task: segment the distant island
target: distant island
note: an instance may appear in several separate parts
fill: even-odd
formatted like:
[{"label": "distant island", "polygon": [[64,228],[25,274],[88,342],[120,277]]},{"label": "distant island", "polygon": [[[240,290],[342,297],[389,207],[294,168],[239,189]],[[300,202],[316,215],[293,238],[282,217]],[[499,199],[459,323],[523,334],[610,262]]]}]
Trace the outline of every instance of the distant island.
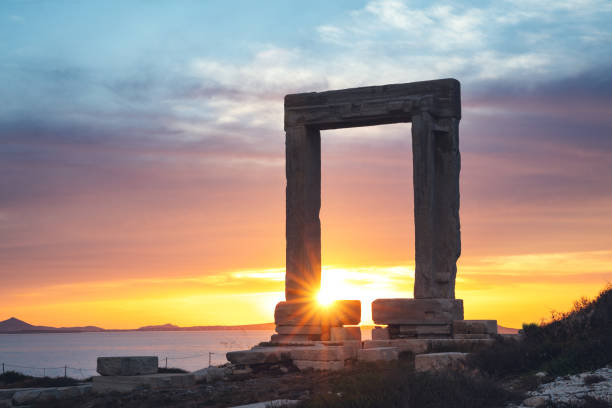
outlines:
[{"label": "distant island", "polygon": [[[225,326],[227,325],[197,326],[182,327],[169,323],[161,325],[151,325],[133,329],[105,329],[100,327],[94,326],[59,327],[41,326],[32,325],[14,317],[8,319],[0,322],[0,334],[16,334],[39,333],[68,333],[91,332],[115,332],[138,331],[208,331],[231,330],[275,330],[275,324],[271,323]],[[503,334],[514,334],[518,333],[518,329],[504,327],[498,325],[498,333]],[[375,326],[362,326],[362,328],[371,328]]]},{"label": "distant island", "polygon": [[130,331],[206,331],[229,330],[273,330],[275,326],[274,323],[268,323],[244,325],[224,326],[219,325],[211,326],[198,326],[182,327],[171,324],[145,326],[134,329],[105,329],[100,327],[94,326],[56,327],[32,325],[14,317],[8,319],[0,322],[0,333],[5,334],[42,333],[68,333],[91,332],[107,332]]}]

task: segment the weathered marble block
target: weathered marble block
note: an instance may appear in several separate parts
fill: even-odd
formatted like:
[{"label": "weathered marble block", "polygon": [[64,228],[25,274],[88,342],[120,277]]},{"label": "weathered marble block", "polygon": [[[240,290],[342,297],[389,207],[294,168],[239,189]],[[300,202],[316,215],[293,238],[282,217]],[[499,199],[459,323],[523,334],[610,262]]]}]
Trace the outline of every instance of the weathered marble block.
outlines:
[{"label": "weathered marble block", "polygon": [[276,305],[275,312],[275,323],[279,326],[300,326],[304,325],[309,326],[324,325],[332,327],[340,327],[344,325],[355,325],[360,323],[361,319],[361,302],[358,300],[337,300],[327,307],[323,307],[316,303],[311,302],[293,301],[280,302]]},{"label": "weathered marble block", "polygon": [[155,374],[158,372],[158,356],[128,356],[124,357],[97,357],[97,372],[103,376],[129,376]]},{"label": "weathered marble block", "polygon": [[430,336],[437,337],[450,337],[452,332],[450,324],[434,324],[430,325],[400,325],[395,328],[391,327],[392,338],[393,336],[393,329],[396,329],[399,336],[422,338],[426,338]]},{"label": "weathered marble block", "polygon": [[447,299],[443,298],[431,299],[418,299],[398,298],[396,299],[376,299],[372,304],[372,318],[376,324],[397,325],[420,325],[434,323],[448,324],[455,320],[463,320],[463,301],[460,299]]},{"label": "weathered marble block", "polygon": [[332,327],[330,330],[330,340],[333,341],[356,340],[361,341],[361,331],[360,327]]},{"label": "weathered marble block", "polygon": [[386,340],[390,339],[390,330],[388,327],[382,328],[384,327],[374,327],[372,331],[372,340]]},{"label": "weathered marble block", "polygon": [[318,305],[312,302],[284,301],[285,302],[280,302],[276,305],[274,315],[276,325],[298,326],[301,325],[321,325],[321,315],[318,311]]}]

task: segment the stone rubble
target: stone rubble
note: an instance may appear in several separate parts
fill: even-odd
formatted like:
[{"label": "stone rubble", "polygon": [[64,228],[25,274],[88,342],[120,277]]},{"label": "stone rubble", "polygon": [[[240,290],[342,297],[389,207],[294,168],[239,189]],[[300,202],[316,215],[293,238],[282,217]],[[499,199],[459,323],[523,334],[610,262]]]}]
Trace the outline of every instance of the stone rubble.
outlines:
[{"label": "stone rubble", "polygon": [[[612,404],[612,367],[605,367],[600,369],[575,375],[556,378],[553,382],[542,384],[535,390],[528,393],[528,397],[519,405],[508,405],[508,408],[516,408],[543,407],[550,402],[563,404],[574,403],[578,403],[586,397],[590,397],[606,401]],[[605,380],[589,384],[585,383],[585,379],[591,376],[600,376]]]}]

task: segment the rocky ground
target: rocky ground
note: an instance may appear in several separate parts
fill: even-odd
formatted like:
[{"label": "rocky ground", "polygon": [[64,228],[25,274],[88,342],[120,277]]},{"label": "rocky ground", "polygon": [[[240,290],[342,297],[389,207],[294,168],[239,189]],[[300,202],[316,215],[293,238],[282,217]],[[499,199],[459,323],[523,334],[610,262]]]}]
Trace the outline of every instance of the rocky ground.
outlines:
[{"label": "rocky ground", "polygon": [[224,379],[215,378],[208,382],[202,377],[196,386],[186,389],[160,390],[151,390],[141,389],[126,394],[114,393],[99,395],[92,393],[76,398],[42,402],[38,404],[34,403],[30,407],[72,407],[95,408],[136,407],[140,408],[157,407],[229,407],[261,401],[268,401],[280,399],[294,400],[299,399],[307,399],[310,394],[311,390],[324,388],[329,379],[344,374],[323,372],[299,372],[295,370],[284,371],[279,370],[275,372],[250,373],[242,375],[233,375]]},{"label": "rocky ground", "polygon": [[[88,408],[135,407],[143,408],[154,407],[229,407],[264,401],[282,400],[307,400],[316,395],[320,399],[321,395],[337,395],[334,384],[363,374],[364,367],[355,366],[336,372],[298,371],[290,365],[279,365],[264,371],[232,370],[228,364],[224,367],[213,367],[197,372],[198,383],[194,386],[186,389],[156,390],[140,389],[125,394],[113,393],[97,394],[90,392],[82,395],[54,400],[22,401],[31,407],[84,407]],[[560,408],[567,407],[579,407],[589,398],[606,401],[611,405],[585,405],[589,407],[612,407],[612,368],[606,367],[598,370],[571,376],[552,378],[543,373],[530,377],[535,381],[521,404],[507,405],[507,408],[550,407]],[[525,389],[523,380],[516,379],[505,384],[505,388]],[[4,406],[0,400],[0,407],[16,406],[9,399]],[[385,365],[370,367],[383,373]],[[359,387],[363,393],[369,392]],[[484,406],[479,403],[473,406]]]},{"label": "rocky ground", "polygon": [[[538,386],[535,390],[528,392],[528,397],[523,401],[521,405],[511,405],[507,408],[521,408],[545,406],[561,406],[572,404],[579,405],[590,399],[602,401],[612,404],[612,368],[605,367],[600,369],[593,371],[570,376],[559,377],[550,382],[546,382]],[[540,373],[542,378],[546,377],[545,373]]]}]

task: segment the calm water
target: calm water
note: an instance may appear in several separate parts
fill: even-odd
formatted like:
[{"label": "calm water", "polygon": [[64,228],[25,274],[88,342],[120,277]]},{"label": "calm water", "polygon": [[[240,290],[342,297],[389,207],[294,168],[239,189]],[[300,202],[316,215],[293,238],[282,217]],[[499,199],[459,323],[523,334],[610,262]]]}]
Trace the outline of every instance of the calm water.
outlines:
[{"label": "calm water", "polygon": [[0,364],[5,362],[5,370],[13,370],[36,376],[64,376],[64,366],[68,365],[67,374],[78,379],[95,375],[96,358],[100,356],[143,355],[158,355],[160,366],[164,367],[166,356],[168,360],[168,367],[176,367],[191,371],[207,367],[209,360],[209,352],[213,353],[211,359],[213,365],[226,363],[225,352],[246,349],[262,341],[268,341],[273,332],[268,330],[256,331],[237,331],[164,332],[125,332],[79,333],[17,334],[0,334]]}]

